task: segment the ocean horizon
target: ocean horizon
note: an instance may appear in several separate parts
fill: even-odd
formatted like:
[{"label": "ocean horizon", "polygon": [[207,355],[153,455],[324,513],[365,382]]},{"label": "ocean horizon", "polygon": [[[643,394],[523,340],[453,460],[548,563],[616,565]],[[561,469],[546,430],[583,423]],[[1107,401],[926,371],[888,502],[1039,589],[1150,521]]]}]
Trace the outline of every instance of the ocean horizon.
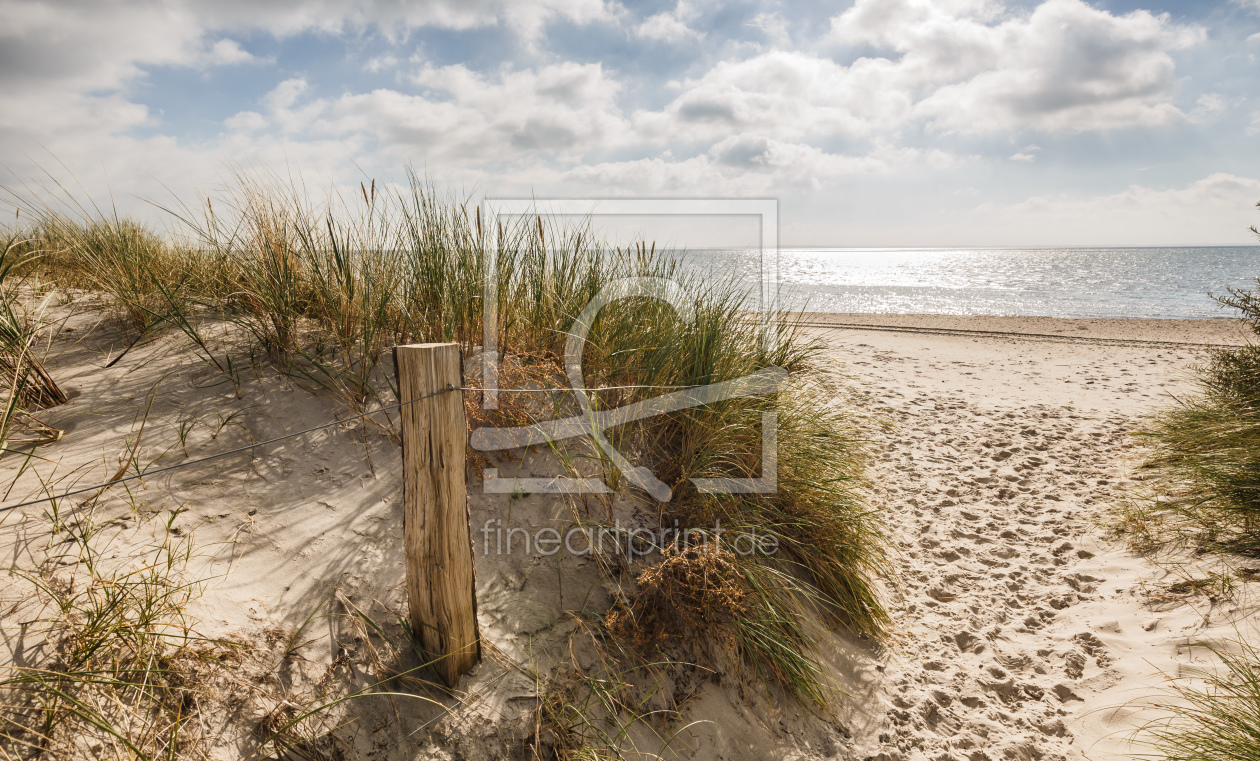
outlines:
[{"label": "ocean horizon", "polygon": [[[1235,246],[959,248],[780,248],[777,268],[770,262],[765,269],[766,278],[778,284],[782,308],[820,312],[1124,318],[1211,319],[1233,316],[1211,297],[1233,288],[1255,287],[1260,271],[1260,245]],[[694,249],[683,254],[688,267],[707,273],[732,276],[754,290],[764,268],[760,250],[753,248]]]}]

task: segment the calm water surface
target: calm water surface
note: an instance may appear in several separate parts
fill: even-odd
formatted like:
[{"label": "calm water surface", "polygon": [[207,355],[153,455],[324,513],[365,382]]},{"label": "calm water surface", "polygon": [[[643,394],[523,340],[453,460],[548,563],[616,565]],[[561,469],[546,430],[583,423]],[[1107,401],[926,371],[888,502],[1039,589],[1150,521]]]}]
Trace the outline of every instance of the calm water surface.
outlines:
[{"label": "calm water surface", "polygon": [[[1229,316],[1208,294],[1224,292],[1227,287],[1250,287],[1260,275],[1260,246],[1233,247],[998,249],[782,249],[780,255],[778,280],[785,305],[795,308],[806,306],[812,311],[1085,317],[1205,318]],[[759,281],[760,252],[748,249],[710,249],[686,253],[687,264],[707,273],[729,273],[751,288]]]}]

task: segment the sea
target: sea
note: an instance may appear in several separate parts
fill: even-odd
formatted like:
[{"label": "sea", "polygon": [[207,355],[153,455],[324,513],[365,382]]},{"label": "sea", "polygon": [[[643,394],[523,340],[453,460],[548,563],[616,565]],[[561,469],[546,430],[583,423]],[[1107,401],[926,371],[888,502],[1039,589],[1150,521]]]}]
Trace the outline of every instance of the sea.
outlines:
[{"label": "sea", "polygon": [[1232,288],[1255,288],[1260,274],[1260,246],[1218,246],[1208,247],[1055,248],[784,248],[778,252],[778,261],[756,249],[700,249],[683,254],[686,265],[710,275],[728,275],[755,293],[777,286],[781,307],[820,312],[1212,319],[1233,316],[1212,298]]}]

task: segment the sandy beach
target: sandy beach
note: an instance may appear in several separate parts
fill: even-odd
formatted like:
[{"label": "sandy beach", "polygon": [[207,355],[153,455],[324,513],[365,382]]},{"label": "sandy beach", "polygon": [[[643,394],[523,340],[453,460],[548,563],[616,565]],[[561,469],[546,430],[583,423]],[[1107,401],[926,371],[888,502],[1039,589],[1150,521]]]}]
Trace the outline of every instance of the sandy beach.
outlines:
[{"label": "sandy beach", "polygon": [[0,725],[0,761],[1121,761],[1260,761],[1260,0],[845,0],[831,3],[556,0],[243,2],[0,0]]},{"label": "sandy beach", "polygon": [[879,500],[897,536],[902,597],[894,612],[903,634],[887,658],[884,725],[875,734],[873,755],[887,759],[1118,758],[1151,751],[1128,743],[1147,697],[1186,666],[1208,663],[1198,641],[1234,637],[1248,594],[1241,584],[1233,600],[1165,593],[1184,577],[1146,561],[1105,536],[1109,510],[1133,483],[1136,450],[1129,435],[1150,411],[1189,389],[1186,371],[1203,357],[1203,348],[1172,344],[1239,343],[1244,339],[1235,323],[1223,321],[1063,319],[888,315],[817,315],[810,322],[883,325],[905,329],[990,331],[1062,335],[1065,340],[854,329],[818,330],[818,336],[834,349],[838,372],[848,371],[872,406],[897,427],[884,435],[876,479],[882,486]]},{"label": "sandy beach", "polygon": [[[680,757],[703,759],[771,758],[981,759],[1112,759],[1136,752],[1127,742],[1153,690],[1186,665],[1207,663],[1197,640],[1230,637],[1248,599],[1244,583],[1229,597],[1167,593],[1180,577],[1106,538],[1109,510],[1134,482],[1133,432],[1147,413],[1189,388],[1185,372],[1213,345],[1245,341],[1235,322],[880,315],[810,315],[808,330],[827,346],[824,374],[872,416],[870,430],[879,448],[872,505],[886,516],[897,552],[889,595],[896,636],[880,651],[838,635],[819,644],[832,681],[846,694],[834,720],[801,709],[780,693],[745,690],[731,674],[692,684],[685,719],[700,722],[673,745]],[[130,489],[130,497],[154,509],[183,507],[172,529],[195,534],[202,551],[191,570],[209,580],[194,611],[208,634],[258,642],[299,628],[332,592],[379,617],[390,635],[401,633],[390,617],[404,608],[397,450],[380,435],[336,427],[211,463],[162,474]],[[249,381],[241,399],[174,338],[139,347],[113,368],[102,367],[122,348],[81,312],[57,341],[49,361],[73,399],[47,416],[67,433],[64,441],[43,451],[42,477],[64,488],[112,473],[121,443],[136,435],[137,411],[157,386],[141,457],[145,465],[202,455],[331,420],[338,407],[271,372]],[[555,665],[577,628],[573,611],[606,609],[616,592],[589,558],[559,559],[476,552],[479,612],[487,657],[445,701],[446,708],[361,704],[355,748],[379,759],[519,757],[535,732],[535,671]],[[481,494],[478,474],[470,474],[473,528],[506,517],[525,526],[565,525],[572,517],[554,497]],[[302,635],[295,685],[316,685],[362,643],[322,617]],[[5,517],[3,552],[17,564],[41,562],[51,551],[30,540],[47,518],[34,506]],[[165,522],[128,520],[128,509],[116,504],[107,518],[118,553],[159,539]],[[245,725],[228,710],[216,728],[225,759],[249,745]],[[25,632],[6,627],[5,660],[22,662],[38,644]],[[2,594],[13,612],[30,603],[29,590],[14,582]],[[40,493],[33,470],[19,477],[10,501]],[[517,467],[542,475],[555,463],[531,454]],[[266,705],[240,709],[254,721]],[[197,420],[181,443],[181,421]],[[351,669],[352,684],[371,679]]]}]

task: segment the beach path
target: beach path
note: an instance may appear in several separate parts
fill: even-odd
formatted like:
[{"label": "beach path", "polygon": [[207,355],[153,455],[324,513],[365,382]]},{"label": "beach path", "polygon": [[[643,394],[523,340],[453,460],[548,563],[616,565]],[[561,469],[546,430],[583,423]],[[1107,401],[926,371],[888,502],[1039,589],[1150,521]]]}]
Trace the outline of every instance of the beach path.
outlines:
[{"label": "beach path", "polygon": [[[811,322],[892,326],[901,330],[816,329],[833,353],[837,383],[845,372],[867,407],[894,427],[878,434],[877,504],[887,515],[899,554],[895,562],[901,586],[892,610],[900,632],[886,659],[886,720],[869,743],[877,759],[1122,758],[1151,750],[1130,744],[1135,726],[1154,715],[1141,709],[1170,673],[1209,661],[1198,640],[1235,636],[1236,625],[1248,611],[1245,588],[1229,600],[1197,595],[1175,598],[1159,592],[1179,580],[1178,570],[1159,567],[1107,537],[1108,510],[1133,487],[1138,451],[1131,434],[1151,411],[1191,389],[1187,370],[1207,356],[1204,348],[1185,344],[1242,342],[1237,325],[1223,321],[1093,320],[851,315],[816,315]],[[1013,333],[1057,334],[1072,340],[1019,337]]]}]

